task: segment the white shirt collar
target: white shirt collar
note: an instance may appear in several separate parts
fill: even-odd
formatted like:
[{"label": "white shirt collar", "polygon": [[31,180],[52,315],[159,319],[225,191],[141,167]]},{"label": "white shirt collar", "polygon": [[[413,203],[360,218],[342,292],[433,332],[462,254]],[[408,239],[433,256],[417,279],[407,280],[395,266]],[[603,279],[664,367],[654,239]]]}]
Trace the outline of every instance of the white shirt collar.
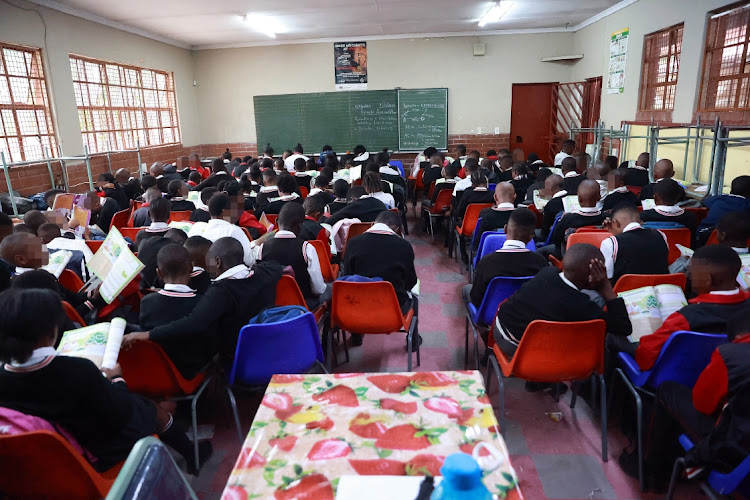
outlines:
[{"label": "white shirt collar", "polygon": [[656,205],[655,208],[658,212],[659,211],[672,214],[677,214],[683,212],[683,208],[682,210],[679,206],[674,206]]},{"label": "white shirt collar", "polygon": [[571,171],[567,173],[563,176],[566,178],[576,177],[580,175],[577,171]]},{"label": "white shirt collar", "polygon": [[240,264],[228,269],[212,281],[217,282],[221,280],[228,279],[242,279],[246,278],[251,275],[251,270],[243,264]]},{"label": "white shirt collar", "polygon": [[24,368],[38,363],[50,356],[56,356],[57,352],[54,347],[50,346],[38,348],[33,351],[31,356],[26,362],[20,363],[13,361],[10,362],[9,365],[15,368]]},{"label": "white shirt collar", "polygon": [[746,254],[750,253],[750,249],[747,247],[732,247],[733,250],[738,254]]},{"label": "white shirt collar", "polygon": [[381,166],[378,173],[382,173],[390,175],[399,175],[400,177],[400,171],[394,169],[389,165],[385,166]]},{"label": "white shirt collar", "polygon": [[526,249],[526,243],[525,245],[522,241],[516,240],[506,240],[503,245],[501,249]]},{"label": "white shirt collar", "polygon": [[23,273],[35,270],[36,269],[31,268],[17,267],[15,269],[15,274],[18,275],[23,274]]},{"label": "white shirt collar", "polygon": [[735,194],[731,194],[731,192],[728,196],[743,198],[743,199],[746,197],[739,195]]},{"label": "white shirt collar", "polygon": [[[228,172],[224,171],[220,171],[218,172],[217,172],[213,175],[228,175]],[[225,161],[226,163],[226,160]]]},{"label": "white shirt collar", "polygon": [[557,198],[565,196],[568,194],[566,190],[561,190],[554,194],[552,198]]},{"label": "white shirt collar", "polygon": [[499,203],[496,207],[493,207],[493,210],[502,211],[511,210],[515,209],[515,207],[513,203],[505,202],[501,202],[503,203]]},{"label": "white shirt collar", "polygon": [[164,284],[163,290],[184,293],[191,293],[196,291],[187,285],[181,284],[172,284],[166,283],[168,284]]},{"label": "white shirt collar", "polygon": [[474,189],[475,193],[477,191],[487,191],[487,187],[481,186],[477,187],[475,187]]},{"label": "white shirt collar", "polygon": [[148,229],[153,230],[159,230],[168,229],[168,224],[164,222],[152,222],[149,227]]},{"label": "white shirt collar", "polygon": [[713,291],[709,292],[710,294],[715,295],[727,296],[736,295],[740,293],[740,290],[741,289],[737,288],[733,290],[721,291]]},{"label": "white shirt collar", "polygon": [[372,227],[367,230],[366,232],[380,233],[391,234],[398,236],[390,227],[385,224],[381,223],[375,223]]},{"label": "white shirt collar", "polygon": [[628,190],[627,186],[622,186],[608,192],[610,193],[607,194],[618,193],[624,193],[628,192]]},{"label": "white shirt collar", "polygon": [[628,167],[631,168],[641,170],[648,170],[648,168],[636,165],[632,166],[634,167]]},{"label": "white shirt collar", "polygon": [[641,224],[636,222],[632,222],[628,224],[627,224],[623,230],[623,232],[627,232],[633,230],[642,228]]},{"label": "white shirt collar", "polygon": [[575,285],[569,280],[565,277],[563,272],[561,272],[560,271],[559,276],[564,283],[574,289],[578,291],[579,290],[577,286]]},{"label": "white shirt collar", "polygon": [[223,219],[215,219],[213,218],[208,221],[208,225],[210,226],[223,225],[232,225],[227,221]]},{"label": "white shirt collar", "polygon": [[293,232],[286,230],[280,230],[273,236],[276,238],[295,238],[297,237]]},{"label": "white shirt collar", "polygon": [[319,193],[322,192],[322,189],[318,188],[314,188],[310,190],[308,196],[311,196]]},{"label": "white shirt collar", "polygon": [[275,186],[263,186],[260,188],[260,192],[263,193],[271,192],[273,191],[277,191],[277,186],[273,185]]},{"label": "white shirt collar", "polygon": [[579,213],[596,213],[600,211],[599,207],[594,206],[596,207],[580,207],[578,210]]}]

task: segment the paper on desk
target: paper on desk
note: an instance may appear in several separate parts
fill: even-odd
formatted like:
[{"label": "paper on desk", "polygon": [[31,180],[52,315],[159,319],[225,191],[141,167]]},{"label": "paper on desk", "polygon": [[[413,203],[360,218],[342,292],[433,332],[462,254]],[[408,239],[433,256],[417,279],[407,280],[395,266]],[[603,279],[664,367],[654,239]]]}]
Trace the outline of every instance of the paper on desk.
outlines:
[{"label": "paper on desk", "polygon": [[[336,500],[414,500],[419,492],[420,485],[425,478],[421,476],[390,476],[380,475],[376,476],[344,475],[340,477],[337,491]],[[435,487],[441,481],[443,477],[435,477]]]}]

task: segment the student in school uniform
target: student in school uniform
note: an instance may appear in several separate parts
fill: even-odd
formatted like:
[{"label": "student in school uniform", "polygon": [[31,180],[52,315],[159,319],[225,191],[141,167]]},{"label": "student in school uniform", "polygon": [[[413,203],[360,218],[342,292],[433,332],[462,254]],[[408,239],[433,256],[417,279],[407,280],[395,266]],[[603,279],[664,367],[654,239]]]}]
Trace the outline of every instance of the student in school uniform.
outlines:
[{"label": "student in school uniform", "polygon": [[242,207],[237,199],[233,200],[225,193],[218,193],[211,197],[208,206],[211,219],[205,229],[194,226],[188,233],[188,237],[196,236],[201,236],[214,242],[223,237],[231,237],[238,241],[243,249],[244,259],[245,265],[252,266],[255,261],[254,253],[251,246],[250,242],[242,229],[234,223],[239,219],[239,216],[242,211]]},{"label": "student in school uniform", "polygon": [[602,241],[600,249],[604,257],[607,276],[614,285],[620,277],[626,274],[669,274],[668,263],[669,250],[665,236],[657,230],[644,228],[640,225],[640,214],[635,206],[628,204],[623,204],[615,207],[608,218],[603,221],[602,225],[612,233],[612,237]]},{"label": "student in school uniform", "polygon": [[208,211],[208,204],[210,199],[220,191],[214,187],[209,187],[202,190],[200,194],[200,198],[203,205],[192,212],[190,219],[191,222],[206,222],[210,221],[211,217]]},{"label": "student in school uniform", "polygon": [[195,464],[192,445],[182,429],[178,428],[171,415],[151,400],[129,392],[118,364],[112,369],[101,369],[87,359],[59,355],[54,347],[60,334],[58,324],[65,315],[59,297],[52,291],[35,289],[27,290],[11,289],[0,294],[0,360],[4,363],[0,368],[0,406],[44,419],[65,429],[96,459],[91,465],[98,471],[102,472],[125,460],[136,442],[141,438],[158,433],[161,440],[179,452],[188,463],[188,472],[195,475],[211,453],[210,442],[201,443],[199,447],[199,464]]},{"label": "student in school uniform", "polygon": [[49,263],[49,253],[46,246],[38,236],[30,232],[16,232],[4,238],[0,244],[0,258],[8,264],[12,276],[18,275],[31,270],[41,268]]},{"label": "student in school uniform", "polygon": [[353,150],[354,157],[353,162],[355,166],[362,165],[370,161],[370,154],[363,145],[357,145]]},{"label": "student in school uniform", "polygon": [[331,286],[326,284],[323,278],[317,253],[315,247],[299,236],[305,217],[305,212],[303,207],[297,204],[288,204],[283,207],[277,221],[279,228],[273,238],[267,240],[255,248],[257,259],[266,262],[271,261],[276,262],[284,266],[291,266],[294,271],[295,278],[309,309],[313,310],[330,299],[332,291]]},{"label": "student in school uniform", "polygon": [[162,197],[161,191],[155,187],[147,189],[143,196],[144,204],[133,212],[132,218],[133,220],[133,227],[148,227],[152,222],[149,215],[149,205],[154,200]]},{"label": "student in school uniform", "polygon": [[269,169],[262,172],[263,184],[259,190],[256,200],[256,208],[260,211],[273,199],[279,197],[279,193],[277,184],[279,176],[274,169]]},{"label": "student in school uniform", "polygon": [[145,240],[155,237],[162,237],[170,229],[168,225],[169,219],[171,213],[170,206],[170,201],[163,197],[159,197],[151,201],[149,205],[149,218],[151,221],[150,225],[143,230],[137,233],[135,244],[139,249]]},{"label": "student in school uniform", "polygon": [[602,210],[611,210],[615,207],[624,204],[628,204],[637,207],[641,205],[639,197],[629,191],[625,183],[626,169],[617,169],[607,174],[608,191],[602,202]]},{"label": "student in school uniform", "polygon": [[[38,236],[42,242],[47,248],[51,255],[61,250],[66,250],[70,252],[71,256],[65,267],[73,272],[80,278],[85,281],[87,276],[86,263],[89,260],[84,256],[89,254],[89,259],[94,256],[83,240],[75,240],[62,237],[60,229],[57,225],[50,223],[41,225],[38,231]],[[64,249],[52,248],[61,243],[69,248]],[[68,242],[73,243],[77,243],[81,246],[75,248],[71,245],[67,244]],[[89,251],[85,255],[82,250],[83,246]],[[53,247],[50,247],[52,243]]]},{"label": "student in school uniform", "polygon": [[457,172],[462,168],[466,161],[467,157],[467,147],[463,144],[459,144],[456,148],[457,157],[454,161],[452,165],[455,167]]},{"label": "student in school uniform", "polygon": [[527,190],[525,200],[525,202],[533,202],[534,198],[534,191],[539,191],[543,193],[545,188],[545,182],[547,178],[553,174],[551,170],[547,167],[541,167],[536,173],[535,183],[534,181]]},{"label": "student in school uniform", "polygon": [[[670,179],[674,177],[675,173],[672,161],[668,159],[661,159],[655,163],[653,172],[654,182],[648,184],[642,188],[640,195],[640,200],[654,199],[654,188],[657,183],[664,179]],[[683,195],[679,201],[683,201],[687,198],[683,188]]]},{"label": "student in school uniform", "polygon": [[297,158],[294,163],[294,179],[298,186],[299,187],[305,187],[309,191],[311,188],[311,182],[312,178],[310,172],[307,171],[307,162],[312,161],[310,160],[305,161],[301,158]]},{"label": "student in school uniform", "polygon": [[687,211],[678,206],[679,200],[684,192],[680,184],[672,179],[664,179],[657,184],[654,188],[654,199],[656,204],[655,208],[641,211],[641,220],[644,222],[674,222],[682,225],[690,230],[694,236],[697,227],[695,214]]},{"label": "student in school uniform", "polygon": [[254,210],[255,206],[255,202],[257,195],[257,187],[259,190],[259,186],[253,186],[252,182],[249,179],[246,174],[243,174],[238,183],[239,189],[243,196],[243,207],[245,211]]},{"label": "student in school uniform", "polygon": [[212,163],[212,174],[191,190],[196,191],[200,191],[208,187],[215,187],[222,181],[230,177],[229,173],[227,171],[226,166],[222,158],[216,158]]},{"label": "student in school uniform", "polygon": [[299,158],[303,159],[306,162],[309,158],[303,154],[303,149],[302,145],[298,143],[294,148],[294,150],[291,155],[287,156],[284,160],[284,166],[286,170],[290,173],[294,173],[294,162]]},{"label": "student in school uniform", "polygon": [[149,169],[150,174],[156,181],[156,186],[162,193],[166,193],[168,185],[170,179],[166,178],[164,174],[164,165],[160,162],[154,162]]},{"label": "student in school uniform", "polygon": [[457,175],[457,169],[454,164],[450,164],[442,169],[442,177],[435,181],[435,187],[431,199],[425,199],[421,202],[423,207],[429,207],[433,206],[437,199],[440,192],[446,189],[453,190],[458,182],[462,180]]},{"label": "student in school uniform", "polygon": [[393,195],[383,191],[383,182],[377,172],[366,172],[363,177],[362,182],[362,186],[366,192],[365,198],[370,197],[380,200],[388,209],[397,207]]},{"label": "student in school uniform", "polygon": [[521,202],[525,199],[529,187],[534,183],[534,179],[532,179],[526,164],[521,163],[519,164],[514,164],[511,169],[512,177],[510,181],[516,192],[516,199],[514,203],[517,204]]},{"label": "student in school uniform", "polygon": [[481,171],[476,171],[471,174],[471,188],[468,188],[461,197],[454,213],[454,217],[458,221],[464,217],[468,205],[476,203],[494,203],[494,193],[489,193],[487,189],[488,183],[487,178]]},{"label": "student in school uniform", "polygon": [[206,262],[206,256],[212,244],[211,241],[201,236],[193,236],[188,238],[183,245],[188,252],[192,268],[190,275],[189,287],[201,295],[207,290],[211,283],[211,279],[208,272],[205,270]]},{"label": "student in school uniform", "polygon": [[193,202],[187,200],[187,197],[190,190],[186,182],[182,180],[174,180],[169,183],[168,188],[168,192],[165,198],[169,200],[171,212],[182,211],[191,211],[195,210],[195,206]]},{"label": "student in school uniform", "polygon": [[200,172],[193,170],[192,169],[188,177],[187,184],[190,188],[192,188],[196,186],[201,182],[202,178]]},{"label": "student in school uniform", "polygon": [[422,154],[417,155],[412,166],[411,171],[411,177],[417,177],[421,168],[421,164],[430,160],[430,158],[438,152],[436,148],[430,146],[425,149]]},{"label": "student in school uniform", "polygon": [[124,210],[130,207],[130,200],[124,190],[116,181],[114,176],[109,173],[104,173],[99,175],[96,184],[96,190],[99,196],[110,198],[116,200],[119,210]]},{"label": "student in school uniform", "polygon": [[234,237],[221,237],[213,243],[206,257],[208,271],[215,279],[188,316],[154,328],[147,332],[134,332],[126,335],[123,341],[124,349],[132,342],[140,340],[152,340],[156,342],[178,341],[203,333],[211,344],[211,348],[206,354],[220,353],[224,362],[231,362],[234,357],[237,340],[241,327],[247,324],[249,320],[264,309],[273,305],[275,300],[275,287],[281,277],[283,269],[278,263],[258,263],[250,269],[243,262],[245,258],[242,246]]},{"label": "student in school uniform", "polygon": [[258,207],[258,209],[267,214],[279,214],[283,206],[284,206],[288,203],[302,204],[303,200],[295,191],[299,189],[293,176],[286,174],[282,174],[278,179],[277,185],[278,193],[278,197],[268,199],[268,204]]},{"label": "student in school uniform", "polygon": [[750,293],[741,290],[736,281],[741,265],[740,257],[731,248],[721,245],[712,245],[697,249],[691,260],[689,268],[692,289],[696,296],[688,301],[688,305],[668,317],[662,326],[653,333],[642,337],[639,344],[631,344],[635,347],[635,359],[642,370],[651,369],[668,337],[676,331],[683,330],[707,333],[722,333],[726,331],[728,319],[749,304]]},{"label": "student in school uniform", "polygon": [[452,205],[455,209],[464,193],[468,189],[472,186],[471,179],[472,173],[479,170],[479,163],[475,158],[471,157],[467,159],[463,169],[464,174],[465,172],[465,177],[456,182],[453,189],[453,196]]},{"label": "student in school uniform", "polygon": [[157,288],[163,285],[157,273],[157,256],[159,251],[165,246],[171,243],[184,244],[187,238],[185,232],[180,229],[174,228],[170,228],[162,235],[145,239],[141,243],[138,254],[138,259],[144,264],[144,268],[140,272],[141,279],[139,285],[141,291]]},{"label": "student in school uniform", "polygon": [[750,175],[744,175],[734,178],[731,184],[730,194],[726,195],[718,195],[706,198],[703,203],[709,210],[708,214],[702,221],[700,226],[701,238],[702,241],[707,241],[711,231],[725,214],[731,212],[744,212],[750,210]]},{"label": "student in school uniform", "polygon": [[[374,222],[380,212],[388,210],[385,204],[380,200],[376,198],[366,196],[363,186],[354,186],[349,189],[347,196],[351,201],[346,206],[339,209],[332,216],[325,218],[321,218],[320,222],[326,223],[333,226],[339,221],[345,219],[356,218],[363,222]],[[330,207],[334,204],[329,204]]]},{"label": "student in school uniform", "polygon": [[[187,249],[176,243],[170,243],[160,249],[157,255],[157,273],[163,285],[157,292],[147,295],[141,300],[139,322],[140,329],[151,330],[158,326],[164,325],[189,315],[201,298],[189,285],[191,278],[191,266]],[[170,339],[157,340],[184,378],[191,379],[210,361],[210,345],[206,345],[205,336],[199,331],[197,335],[183,337],[178,340]]]},{"label": "student in school uniform", "polygon": [[307,196],[319,196],[323,200],[325,204],[331,203],[337,198],[328,189],[332,179],[328,174],[320,173],[315,179],[313,183],[313,187]]},{"label": "student in school uniform", "polygon": [[335,199],[327,204],[325,213],[332,217],[335,214],[341,209],[347,206],[349,202],[347,195],[349,190],[349,184],[343,179],[338,179],[333,184],[333,190]]},{"label": "student in school uniform", "polygon": [[429,168],[423,169],[421,173],[423,182],[425,195],[429,194],[429,190],[432,183],[443,177],[443,157],[435,153],[429,160],[430,164]]},{"label": "student in school uniform", "polygon": [[563,160],[561,167],[563,175],[563,189],[569,194],[574,196],[577,192],[578,187],[585,178],[585,177],[579,173],[576,158],[571,156]]},{"label": "student in school uniform", "polygon": [[502,157],[493,163],[492,176],[490,176],[491,182],[495,183],[502,182],[509,182],[513,180],[513,159],[511,155],[502,156]]},{"label": "student in school uniform", "polygon": [[563,189],[563,177],[557,174],[552,174],[545,180],[544,189],[545,196],[549,199],[548,203],[544,206],[541,233],[542,240],[546,240],[554,224],[557,214],[564,211],[563,198],[568,195],[567,191]]},{"label": "student in school uniform", "polygon": [[463,297],[465,302],[470,302],[476,306],[480,306],[486,291],[492,279],[499,276],[517,277],[534,276],[542,269],[547,267],[547,261],[540,255],[527,249],[526,246],[533,238],[536,226],[536,216],[528,208],[519,208],[510,212],[510,216],[504,226],[506,234],[506,240],[501,249],[484,257],[478,262],[474,272],[473,284],[466,285],[463,289]]},{"label": "student in school uniform", "polygon": [[650,154],[645,152],[640,154],[634,166],[627,169],[627,174],[625,179],[626,185],[630,186],[643,187],[650,183],[649,170]]},{"label": "student in school uniform", "polygon": [[[377,277],[389,282],[393,285],[403,313],[407,312],[412,308],[417,309],[417,297],[410,292],[417,283],[417,277],[414,265],[414,254],[411,244],[401,237],[402,223],[400,215],[393,212],[383,211],[377,217],[373,226],[364,233],[348,242],[344,258],[343,266],[345,275],[358,275],[372,278]],[[362,345],[362,335],[352,334],[352,345]],[[413,351],[421,343],[421,339],[417,333],[417,338],[413,339]]]},{"label": "student in school uniform", "polygon": [[576,144],[574,140],[568,139],[563,142],[561,150],[554,158],[554,167],[560,167],[564,159],[572,156],[576,148]]},{"label": "student in school uniform", "polygon": [[473,251],[478,250],[478,244],[482,234],[488,231],[495,231],[504,227],[508,222],[515,208],[514,203],[516,193],[513,186],[507,182],[501,182],[496,185],[494,192],[494,206],[484,209],[478,214],[481,219],[476,230],[477,235]]},{"label": "student in school uniform", "polygon": [[578,188],[578,197],[580,208],[573,212],[568,212],[564,213],[556,225],[553,231],[551,241],[554,246],[554,254],[559,257],[563,254],[563,248],[565,244],[566,232],[570,229],[578,228],[586,226],[596,226],[601,224],[607,216],[596,206],[600,199],[600,192],[598,182],[591,180],[584,180]]},{"label": "student in school uniform", "polygon": [[328,242],[328,232],[319,222],[325,210],[325,201],[320,194],[309,196],[303,201],[303,206],[305,217],[300,229],[299,237],[306,241],[315,240],[317,239],[324,242]]}]

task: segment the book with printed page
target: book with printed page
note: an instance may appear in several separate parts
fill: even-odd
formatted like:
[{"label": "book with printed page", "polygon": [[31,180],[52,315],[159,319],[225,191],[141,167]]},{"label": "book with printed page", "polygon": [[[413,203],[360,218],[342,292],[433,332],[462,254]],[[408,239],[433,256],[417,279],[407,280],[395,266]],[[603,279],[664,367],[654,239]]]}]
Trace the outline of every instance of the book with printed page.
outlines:
[{"label": "book with printed page", "polygon": [[744,254],[740,255],[742,266],[739,274],[737,280],[743,289],[750,289],[750,254]]},{"label": "book with printed page", "polygon": [[62,272],[66,267],[74,254],[68,250],[59,250],[50,254],[48,264],[41,268],[53,274],[57,278],[59,278]]},{"label": "book with printed page", "polygon": [[643,210],[650,210],[655,208],[656,207],[655,200],[653,199],[646,199],[641,202]]},{"label": "book with printed page", "polygon": [[188,194],[187,200],[195,204],[196,209],[206,208],[206,206],[201,200],[200,196],[201,192],[199,191],[190,191]]},{"label": "book with printed page", "polygon": [[632,326],[632,333],[628,338],[632,343],[637,342],[643,337],[652,333],[658,329],[671,314],[679,310],[688,304],[682,289],[678,286],[669,284],[649,286],[622,292],[617,295],[624,300]]},{"label": "book with printed page", "polygon": [[126,325],[125,318],[115,318],[109,323],[100,323],[82,328],[67,331],[63,333],[57,352],[61,355],[88,359],[101,368],[113,368],[117,361]]},{"label": "book with printed page", "polygon": [[265,213],[266,212],[263,212],[258,220],[260,224],[261,224],[266,228],[267,232],[269,232],[273,230],[274,226],[267,217]]},{"label": "book with printed page", "polygon": [[359,179],[362,178],[362,167],[361,165],[359,166],[355,166],[350,168],[349,171],[349,180],[350,184]]},{"label": "book with printed page", "polygon": [[167,225],[171,228],[175,228],[180,229],[186,233],[188,233],[192,228],[194,224],[193,222],[183,221],[172,221]]},{"label": "book with printed page", "polygon": [[577,195],[571,195],[563,197],[563,206],[566,213],[570,212],[574,212],[580,210],[581,206]]},{"label": "book with printed page", "polygon": [[78,222],[78,226],[74,230],[75,234],[80,238],[84,237],[85,230],[88,226],[90,222],[91,216],[91,210],[74,205],[72,212],[70,216],[70,221],[75,220]]},{"label": "book with printed page", "polygon": [[535,206],[540,212],[544,210],[545,207],[549,201],[548,199],[542,197],[539,190],[534,190],[533,195],[533,202]]},{"label": "book with printed page", "polygon": [[131,252],[126,242],[117,228],[112,227],[103,243],[87,264],[88,269],[102,281],[99,291],[106,303],[110,304],[137,275],[144,268],[144,264]]}]

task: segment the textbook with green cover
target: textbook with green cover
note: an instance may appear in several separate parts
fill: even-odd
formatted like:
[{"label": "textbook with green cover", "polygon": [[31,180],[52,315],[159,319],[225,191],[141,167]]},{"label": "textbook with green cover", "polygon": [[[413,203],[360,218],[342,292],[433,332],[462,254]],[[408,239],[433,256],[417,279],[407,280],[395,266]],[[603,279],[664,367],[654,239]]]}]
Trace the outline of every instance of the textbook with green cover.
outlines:
[{"label": "textbook with green cover", "polygon": [[650,334],[657,330],[670,315],[688,304],[683,291],[679,286],[668,284],[653,286],[649,286],[623,292],[617,294],[624,300],[632,327],[632,334],[627,338],[632,342],[638,342],[642,337]]},{"label": "textbook with green cover", "polygon": [[86,327],[64,332],[57,350],[60,355],[89,359],[100,368],[113,368],[117,361],[126,325],[125,318],[115,318],[109,323],[100,323]]},{"label": "textbook with green cover", "polygon": [[89,262],[87,262],[87,266],[102,282],[99,292],[106,303],[110,304],[137,275],[144,267],[143,263],[131,252],[126,241],[116,227],[112,227],[102,245]]},{"label": "textbook with green cover", "polygon": [[59,250],[50,254],[48,264],[41,268],[53,274],[57,278],[59,278],[62,272],[66,267],[73,254],[70,250]]}]

